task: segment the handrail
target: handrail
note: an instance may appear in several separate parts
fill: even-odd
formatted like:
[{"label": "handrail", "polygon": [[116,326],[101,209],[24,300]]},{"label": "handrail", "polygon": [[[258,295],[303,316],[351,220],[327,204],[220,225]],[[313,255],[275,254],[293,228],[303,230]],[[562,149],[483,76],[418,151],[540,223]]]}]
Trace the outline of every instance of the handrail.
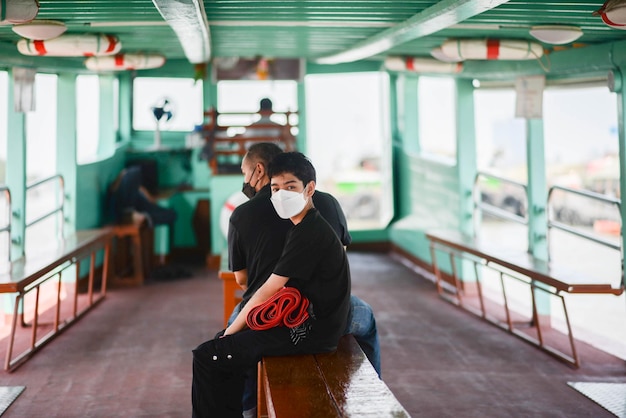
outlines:
[{"label": "handrail", "polygon": [[[46,178],[42,179],[30,184],[25,187],[27,192],[44,184],[57,180],[59,181],[60,189],[61,193],[60,200],[60,205],[54,208],[50,211],[45,213],[37,218],[29,222],[26,222],[25,227],[28,228],[60,212],[61,219],[64,219],[64,215],[65,195],[64,179],[62,175],[57,174]],[[63,228],[60,228],[59,235],[62,236],[63,234]]]},{"label": "handrail", "polygon": [[558,190],[577,195],[616,206],[620,219],[620,225],[622,225],[621,212],[621,200],[613,197],[586,190],[574,189],[564,186],[554,185],[550,187],[548,194],[548,233],[552,227],[553,228],[559,229],[577,236],[594,242],[611,248],[616,250],[620,250],[622,260],[622,270],[623,268],[623,253],[621,244],[616,244],[612,242],[593,235],[582,230],[577,229],[561,222],[551,219],[552,198],[554,190]]},{"label": "handrail", "polygon": [[482,201],[480,194],[476,193],[479,189],[478,184],[481,177],[489,179],[492,179],[515,186],[523,190],[523,193],[527,201],[527,188],[526,184],[502,177],[479,171],[475,177],[473,190],[474,204],[474,209],[480,209],[482,212],[487,213],[498,218],[507,220],[521,224],[526,225],[528,224],[528,217],[511,213],[496,206]]},{"label": "handrail", "polygon": [[0,192],[3,192],[5,194],[5,198],[7,209],[7,215],[8,219],[6,225],[0,228],[0,233],[7,233],[7,258],[10,262],[11,254],[11,234],[12,206],[10,189],[6,186],[0,186]]}]

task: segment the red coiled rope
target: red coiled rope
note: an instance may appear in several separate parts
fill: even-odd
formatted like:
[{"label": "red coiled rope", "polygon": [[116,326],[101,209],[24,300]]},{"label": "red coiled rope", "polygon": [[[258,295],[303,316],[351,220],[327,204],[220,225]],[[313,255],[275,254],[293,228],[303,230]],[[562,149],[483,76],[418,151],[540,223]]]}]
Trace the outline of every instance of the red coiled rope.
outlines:
[{"label": "red coiled rope", "polygon": [[246,319],[247,326],[253,330],[266,330],[274,327],[283,325],[289,328],[293,328],[305,322],[309,316],[307,310],[309,303],[308,299],[302,296],[296,288],[290,287],[284,287],[265,302],[253,308],[249,313]]}]

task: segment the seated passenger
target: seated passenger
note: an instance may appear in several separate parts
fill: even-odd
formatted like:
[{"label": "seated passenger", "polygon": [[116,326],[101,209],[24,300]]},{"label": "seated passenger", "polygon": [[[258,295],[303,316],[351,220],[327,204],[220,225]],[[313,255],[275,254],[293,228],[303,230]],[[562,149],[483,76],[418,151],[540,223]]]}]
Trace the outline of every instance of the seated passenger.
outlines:
[{"label": "seated passenger", "polygon": [[[291,221],[293,225],[287,237],[282,254],[270,276],[254,294],[230,326],[213,339],[202,344],[193,351],[192,405],[194,417],[242,417],[242,398],[245,372],[256,365],[265,356],[329,352],[336,349],[339,339],[343,334],[350,306],[350,290],[351,284],[348,260],[344,248],[329,224],[322,218],[313,205],[312,197],[315,190],[315,171],[309,160],[301,153],[284,153],[274,158],[269,169],[272,192],[271,202],[280,217]],[[295,289],[310,303],[306,314],[301,316],[295,327],[281,325],[261,330],[254,328],[251,310],[275,297],[285,287]]]}]

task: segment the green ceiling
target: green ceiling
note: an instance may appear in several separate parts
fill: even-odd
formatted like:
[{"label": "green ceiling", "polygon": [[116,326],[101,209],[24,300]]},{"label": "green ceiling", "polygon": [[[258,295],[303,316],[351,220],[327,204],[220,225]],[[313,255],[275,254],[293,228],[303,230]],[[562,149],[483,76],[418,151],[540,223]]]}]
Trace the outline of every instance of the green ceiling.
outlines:
[{"label": "green ceiling", "polygon": [[[602,5],[602,0],[592,1],[569,0],[540,2],[536,1],[500,1],[478,0],[452,1],[412,1],[382,0],[360,1],[349,0],[335,1],[271,0],[259,1],[237,0],[205,0],[204,6],[209,27],[212,57],[227,57],[231,56],[300,57],[319,62],[330,59],[331,63],[368,59],[380,59],[387,55],[429,56],[429,51],[449,37],[534,39],[528,33],[529,26],[540,24],[562,24],[579,26],[585,33],[577,42],[584,44],[594,44],[626,39],[626,31],[610,28],[591,13]],[[99,32],[118,35],[125,52],[161,52],[169,59],[184,58],[185,54],[174,32],[166,23],[151,0],[39,0],[40,8],[37,19],[61,20],[68,26],[68,33]],[[20,38],[11,29],[11,24],[2,24],[0,28],[0,66],[14,56],[19,56],[14,46]],[[192,0],[179,0],[187,4]]]}]

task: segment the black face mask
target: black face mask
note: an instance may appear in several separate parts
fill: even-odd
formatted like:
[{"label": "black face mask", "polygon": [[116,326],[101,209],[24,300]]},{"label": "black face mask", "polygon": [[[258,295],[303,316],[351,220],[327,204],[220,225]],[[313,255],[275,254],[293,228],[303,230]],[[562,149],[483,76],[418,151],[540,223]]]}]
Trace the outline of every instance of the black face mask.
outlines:
[{"label": "black face mask", "polygon": [[256,195],[256,191],[254,187],[248,182],[244,182],[243,185],[242,189],[242,193],[248,197],[250,199],[251,199]]}]

